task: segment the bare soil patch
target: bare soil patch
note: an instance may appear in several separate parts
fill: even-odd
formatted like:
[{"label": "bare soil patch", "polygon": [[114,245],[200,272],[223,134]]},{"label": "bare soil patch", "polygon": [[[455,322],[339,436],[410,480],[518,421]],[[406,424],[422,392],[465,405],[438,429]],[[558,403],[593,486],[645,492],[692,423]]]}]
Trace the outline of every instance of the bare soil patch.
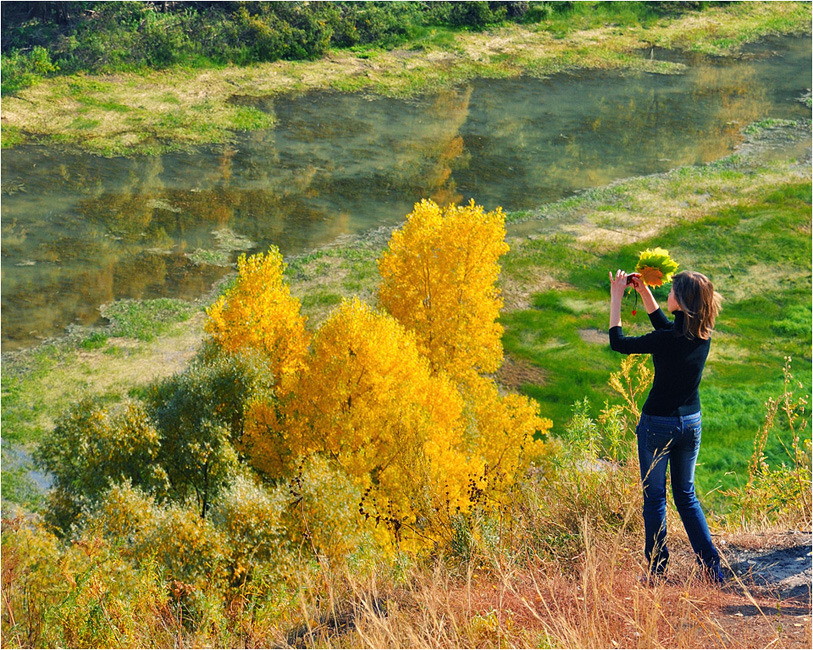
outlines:
[{"label": "bare soil patch", "polygon": [[598,329],[589,329],[581,329],[577,331],[581,339],[586,343],[599,344],[599,345],[608,343],[608,333]]},{"label": "bare soil patch", "polygon": [[544,385],[547,379],[547,374],[545,370],[537,366],[521,360],[515,360],[506,354],[501,367],[494,376],[496,381],[502,386],[513,391],[518,390],[522,385],[531,384],[539,386]]},{"label": "bare soil patch", "polygon": [[719,607],[718,621],[723,628],[740,638],[748,638],[750,647],[811,648],[811,640],[811,582],[813,578],[811,571],[811,532],[789,531],[779,533],[757,534],[742,534],[729,538],[731,542],[721,547],[724,556],[735,576],[724,591]]},{"label": "bare soil patch", "polygon": [[565,290],[572,288],[570,285],[558,279],[555,275],[544,269],[536,268],[521,277],[513,277],[503,276],[501,284],[501,291],[504,303],[504,311],[519,311],[530,308],[532,296],[552,289]]}]

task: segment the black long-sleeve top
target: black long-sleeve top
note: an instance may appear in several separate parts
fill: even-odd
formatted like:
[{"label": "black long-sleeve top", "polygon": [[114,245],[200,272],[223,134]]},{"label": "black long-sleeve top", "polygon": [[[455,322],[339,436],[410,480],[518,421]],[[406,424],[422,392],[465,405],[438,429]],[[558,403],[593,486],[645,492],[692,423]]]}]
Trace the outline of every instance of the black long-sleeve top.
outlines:
[{"label": "black long-sleeve top", "polygon": [[685,314],[681,311],[674,312],[675,322],[670,321],[660,308],[648,315],[655,331],[639,337],[625,337],[621,325],[609,329],[610,349],[625,354],[651,354],[655,371],[653,384],[642,410],[645,414],[669,417],[692,414],[700,411],[699,385],[710,347],[710,339],[690,338],[683,335]]}]

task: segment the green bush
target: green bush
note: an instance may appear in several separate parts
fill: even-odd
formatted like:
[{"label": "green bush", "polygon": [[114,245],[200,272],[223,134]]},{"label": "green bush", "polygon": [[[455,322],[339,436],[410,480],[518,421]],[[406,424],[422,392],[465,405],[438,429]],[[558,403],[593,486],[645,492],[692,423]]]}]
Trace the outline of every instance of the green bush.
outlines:
[{"label": "green bush", "polygon": [[211,511],[210,519],[214,527],[223,535],[228,553],[228,568],[230,584],[235,588],[243,590],[259,587],[270,579],[281,581],[294,572],[295,560],[285,525],[286,511],[292,499],[285,485],[269,490],[250,477],[238,474],[233,481],[219,496]]},{"label": "green bush", "polygon": [[170,582],[175,581],[195,590],[217,589],[225,581],[227,569],[227,551],[223,534],[207,519],[201,518],[196,509],[182,504],[174,504],[154,510],[154,518],[140,540],[142,546],[135,554],[142,559],[153,555],[165,570],[165,579]]},{"label": "green bush", "polygon": [[53,487],[48,496],[48,519],[61,530],[67,532],[83,509],[95,505],[113,483],[123,481],[160,493],[166,488],[164,475],[155,464],[161,445],[158,434],[143,406],[136,403],[128,403],[112,413],[98,400],[84,399],[58,421],[55,428],[43,439],[34,455],[35,462],[53,477]]},{"label": "green bush", "polygon": [[504,3],[476,2],[454,2],[449,13],[449,21],[452,26],[459,27],[469,27],[475,29],[481,29],[489,25],[497,24],[505,20],[507,13],[506,7],[500,6]]},{"label": "green bush", "polygon": [[2,26],[3,58],[3,94],[16,92],[57,71],[68,74],[80,72],[101,73],[173,66],[207,66],[234,63],[240,65],[283,59],[313,59],[322,56],[329,47],[377,46],[390,47],[425,34],[429,27],[479,30],[509,20],[528,23],[552,21],[548,28],[561,32],[609,19],[634,24],[662,15],[702,9],[708,3],[692,2],[419,2],[192,2],[158,3],[128,0],[120,2],[35,3],[35,8],[14,6],[25,3],[4,3]]},{"label": "green bush", "polygon": [[124,481],[160,502],[184,503],[190,498],[196,501],[199,515],[204,516],[218,492],[230,482],[239,465],[235,446],[241,434],[245,403],[259,396],[270,401],[270,372],[262,362],[248,357],[219,357],[205,352],[184,371],[150,387],[143,402],[129,402],[110,411],[100,400],[85,399],[67,412],[41,443],[35,455],[35,462],[53,477],[54,483],[48,498],[47,517],[62,533],[67,533],[83,511],[94,507],[112,485]]},{"label": "green bush", "polygon": [[0,93],[3,95],[12,94],[31,86],[50,74],[59,70],[59,66],[52,61],[49,53],[44,47],[34,46],[30,52],[24,53],[13,51],[8,54],[3,54],[0,60],[2,67],[2,81]]},{"label": "green bush", "polygon": [[161,446],[158,460],[166,472],[174,501],[182,501],[192,494],[197,499],[201,515],[205,515],[216,493],[229,482],[229,478],[238,466],[238,457],[234,445],[239,442],[242,429],[245,404],[259,396],[270,399],[271,374],[262,360],[251,357],[226,357],[214,356],[208,359],[202,358],[194,362],[184,371],[154,386],[147,397],[147,407],[161,434]]},{"label": "green bush", "polygon": [[290,505],[286,512],[285,522],[290,543],[306,556],[325,557],[334,562],[343,562],[349,554],[355,553],[357,561],[361,561],[361,556],[376,547],[376,538],[372,530],[377,530],[379,540],[386,540],[389,534],[383,521],[374,525],[366,526],[359,511],[362,498],[361,490],[339,464],[318,455],[313,455],[299,467],[301,468],[289,483]]}]

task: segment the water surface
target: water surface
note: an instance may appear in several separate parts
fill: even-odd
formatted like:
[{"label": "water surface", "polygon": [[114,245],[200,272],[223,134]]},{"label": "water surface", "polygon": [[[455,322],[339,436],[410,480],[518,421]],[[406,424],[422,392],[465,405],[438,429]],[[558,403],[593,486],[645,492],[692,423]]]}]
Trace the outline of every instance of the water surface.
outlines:
[{"label": "water surface", "polygon": [[499,205],[508,211],[528,209],[616,179],[665,171],[681,165],[704,163],[727,155],[740,143],[742,126],[766,118],[799,119],[810,115],[799,99],[810,87],[811,55],[810,38],[786,38],[754,47],[743,60],[691,58],[685,74],[673,76],[616,72],[558,75],[548,79],[480,80],[443,92],[405,101],[323,91],[272,99],[241,99],[276,114],[276,128],[246,134],[232,144],[204,147],[191,152],[146,158],[112,159],[65,153],[53,148],[25,146],[2,153],[2,350],[25,347],[62,332],[72,323],[89,325],[99,321],[99,306],[117,299],[167,296],[192,299],[202,295],[227,272],[240,250],[264,250],[276,244],[287,257],[328,243],[340,236],[401,222],[417,200],[428,196],[441,203],[474,200],[490,210]]}]

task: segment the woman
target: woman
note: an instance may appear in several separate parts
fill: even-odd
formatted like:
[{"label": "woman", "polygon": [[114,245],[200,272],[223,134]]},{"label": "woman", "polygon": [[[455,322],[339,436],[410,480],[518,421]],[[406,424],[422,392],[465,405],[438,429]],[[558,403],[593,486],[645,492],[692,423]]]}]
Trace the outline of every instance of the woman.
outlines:
[{"label": "woman", "polygon": [[[668,320],[648,288],[637,274],[629,275],[619,269],[614,278],[610,271],[611,301],[609,338],[612,350],[626,354],[652,354],[655,376],[636,431],[644,498],[645,554],[649,567],[648,580],[656,580],[664,574],[669,556],[666,541],[666,468],[670,464],[673,497],[694,552],[709,578],[715,582],[723,582],[719,553],[712,542],[705,517],[695,494],[694,483],[695,467],[701,440],[701,418],[698,388],[710,346],[710,336],[720,305],[720,298],[707,277],[697,272],[681,272],[673,277],[667,305],[674,318],[674,322]],[[638,291],[655,331],[639,337],[624,337],[621,325],[621,302],[628,284]]]}]

